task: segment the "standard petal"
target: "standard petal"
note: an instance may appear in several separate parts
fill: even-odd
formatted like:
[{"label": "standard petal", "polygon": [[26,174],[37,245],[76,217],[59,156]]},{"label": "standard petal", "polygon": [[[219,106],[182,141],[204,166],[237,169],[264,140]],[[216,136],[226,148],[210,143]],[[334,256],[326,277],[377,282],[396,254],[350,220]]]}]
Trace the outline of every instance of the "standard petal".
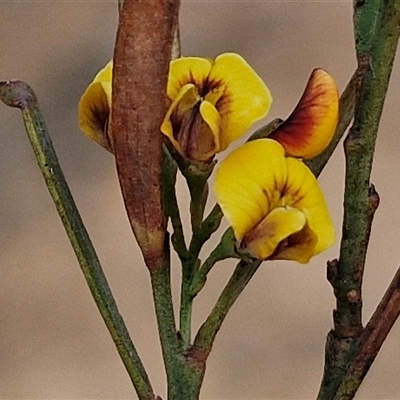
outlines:
[{"label": "standard petal", "polygon": [[307,159],[311,159],[323,151],[329,144],[335,131],[338,120],[339,98],[338,90],[335,81],[327,72],[322,69],[316,69],[312,72],[304,92],[299,102],[292,113],[285,122],[278,127],[269,137],[281,143],[285,149],[287,155]]},{"label": "standard petal", "polygon": [[234,231],[236,239],[239,241],[267,216],[269,212],[279,204],[282,189],[286,181],[286,162],[284,156],[284,150],[280,144],[268,139],[260,139],[245,144],[234,151],[221,163],[216,175],[214,186],[215,196],[224,214]]},{"label": "standard petal", "polygon": [[270,92],[262,80],[243,58],[236,54],[232,53],[225,53],[216,58],[215,63],[211,69],[207,83],[208,91],[212,91],[214,88],[223,87],[224,91],[222,95],[215,104],[221,116],[221,150],[225,150],[229,144],[244,134],[249,128],[254,123],[265,116],[269,110],[272,100]]},{"label": "standard petal", "polygon": [[[183,57],[171,61],[170,66],[167,90],[167,94],[170,99],[174,100],[182,88],[184,86],[189,83],[194,84],[200,92],[206,82],[212,66],[212,62],[207,59],[196,57]],[[204,92],[199,94],[204,95]]]},{"label": "standard petal", "polygon": [[[286,246],[281,244],[289,239],[289,237],[299,232],[303,229],[307,222],[306,217],[302,211],[293,208],[283,207],[279,207],[274,209],[249,233],[244,237],[241,244],[251,256],[261,260],[265,260],[271,257],[279,260],[280,246],[284,249]],[[308,257],[306,262],[312,257],[312,249]],[[301,260],[305,259],[302,256]],[[276,253],[274,258],[274,253]]]},{"label": "standard petal", "polygon": [[299,160],[291,158],[287,158],[287,179],[284,199],[286,204],[291,207],[301,210],[306,215],[308,228],[316,235],[317,241],[313,250],[313,256],[325,250],[333,244],[335,240],[335,235],[334,228],[326,203],[324,196],[315,177],[305,164]]},{"label": "standard petal", "polygon": [[88,87],[80,99],[78,111],[78,121],[80,129],[89,137],[94,140],[109,151],[112,151],[109,142],[107,134],[107,128],[111,106],[112,62],[109,62],[96,76],[93,81]]}]

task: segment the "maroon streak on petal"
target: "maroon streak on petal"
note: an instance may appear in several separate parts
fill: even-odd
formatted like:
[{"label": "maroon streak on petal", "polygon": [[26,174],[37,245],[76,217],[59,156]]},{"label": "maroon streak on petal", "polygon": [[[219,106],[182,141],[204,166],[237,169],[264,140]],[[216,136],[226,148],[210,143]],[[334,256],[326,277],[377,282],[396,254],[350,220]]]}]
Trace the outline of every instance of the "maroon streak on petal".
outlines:
[{"label": "maroon streak on petal", "polygon": [[283,123],[273,132],[269,136],[269,138],[276,140],[284,147],[287,155],[307,159],[313,158],[324,150],[328,145],[331,140],[337,125],[338,118],[339,96],[336,84],[331,76],[324,69],[315,69],[311,74],[304,92],[299,102],[287,120]]}]

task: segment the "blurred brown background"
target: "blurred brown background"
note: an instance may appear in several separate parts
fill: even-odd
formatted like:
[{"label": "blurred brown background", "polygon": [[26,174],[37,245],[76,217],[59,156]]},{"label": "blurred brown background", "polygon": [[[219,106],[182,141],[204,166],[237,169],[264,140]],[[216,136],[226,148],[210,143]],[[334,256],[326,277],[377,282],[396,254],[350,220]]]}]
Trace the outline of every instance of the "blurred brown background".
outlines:
[{"label": "blurred brown background", "polygon": [[[135,394],[92,299],[36,165],[18,111],[0,104],[0,399],[135,399]],[[165,380],[157,337],[148,277],[125,216],[112,156],[83,136],[77,128],[76,107],[80,96],[95,74],[111,58],[117,23],[117,1],[0,2],[0,79],[20,78],[29,82],[36,91],[64,171],[100,257],[121,310],[158,393],[165,395]],[[202,394],[202,399],[310,399],[316,396],[322,374],[325,336],[331,327],[334,302],[331,288],[325,278],[325,262],[339,254],[336,246],[306,266],[287,262],[265,263],[234,307],[219,334],[209,361]],[[313,68],[323,67],[332,73],[342,91],[355,67],[352,32],[351,1],[183,1],[181,9],[181,30],[184,55],[214,56],[227,51],[238,52],[257,70],[273,92],[274,104],[268,119],[287,116],[296,103]],[[368,320],[400,262],[400,172],[399,143],[400,63],[397,59],[382,121],[372,179],[381,195],[381,205],[376,215],[368,257],[364,291],[364,320]],[[400,327],[396,324],[358,394],[358,399],[400,399]],[[344,168],[342,150],[340,146],[320,179],[340,235]],[[234,265],[229,262],[216,267],[196,305],[195,327],[203,321]],[[178,295],[179,268],[173,270],[174,294]],[[187,206],[187,190],[181,184],[182,206]]]}]

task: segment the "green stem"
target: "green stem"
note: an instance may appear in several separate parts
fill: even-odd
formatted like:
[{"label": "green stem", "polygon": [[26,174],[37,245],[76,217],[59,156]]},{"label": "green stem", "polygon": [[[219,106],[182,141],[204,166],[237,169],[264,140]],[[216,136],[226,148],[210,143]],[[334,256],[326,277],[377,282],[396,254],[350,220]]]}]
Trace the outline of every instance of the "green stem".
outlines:
[{"label": "green stem", "polygon": [[278,118],[273,120],[266,125],[262,127],[257,130],[249,137],[248,142],[260,139],[266,138],[283,123],[283,120],[282,120]]},{"label": "green stem", "polygon": [[202,242],[205,243],[211,236],[214,232],[216,232],[220,225],[222,220],[223,216],[222,210],[218,204],[215,204],[215,205],[208,216],[205,219],[202,224],[201,229],[201,234]]},{"label": "green stem", "polygon": [[164,361],[166,369],[168,385],[168,400],[190,400],[198,399],[199,395],[202,377],[204,373],[203,367],[185,357],[185,352],[176,330],[171,290],[170,277],[170,266],[169,257],[166,257],[165,262],[156,268],[150,270],[151,281],[160,339]]},{"label": "green stem", "polygon": [[144,400],[149,400],[154,398],[152,387],[138,354],[132,342],[125,324],[119,312],[96,253],[78,211],[64,176],[38,106],[36,96],[32,90],[26,83],[19,81],[0,82],[0,98],[6,104],[12,107],[17,107],[21,109],[25,127],[40,169],[76,255],[90,290],[102,317],[109,331],[127,371],[136,389],[139,399]]},{"label": "green stem", "polygon": [[180,302],[180,331],[182,338],[184,349],[186,349],[190,346],[191,342],[192,311],[194,298],[191,290],[194,277],[199,266],[199,253],[204,243],[202,235],[202,228],[204,212],[208,194],[208,179],[215,164],[200,166],[193,164],[189,164],[183,172],[187,182],[190,194],[190,211],[191,217],[192,237],[186,259],[182,263],[181,295]]},{"label": "green stem", "polygon": [[239,258],[235,250],[235,240],[233,231],[230,227],[224,234],[221,239],[221,240],[217,246],[210,254],[196,273],[192,283],[191,290],[192,296],[195,297],[200,292],[204,285],[206,281],[208,274],[217,262],[221,261],[228,258]]},{"label": "green stem", "polygon": [[190,346],[191,342],[191,330],[192,320],[193,300],[194,298],[191,292],[191,288],[192,280],[188,278],[188,274],[182,274],[181,298],[180,317],[180,333],[182,338],[183,346],[185,350]]},{"label": "green stem", "polygon": [[174,248],[182,262],[187,259],[188,255],[181,218],[176,195],[176,182],[177,166],[174,160],[170,154],[166,146],[163,146],[163,156],[162,175],[163,193],[165,213],[170,218],[173,230],[171,241]]},{"label": "green stem", "polygon": [[180,367],[179,357],[180,351],[180,343],[177,335],[171,290],[170,273],[170,264],[167,247],[166,252],[166,257],[163,264],[150,269],[150,273],[152,289],[160,339],[169,386],[169,390],[172,390],[170,384],[175,380],[174,375],[179,371]]},{"label": "green stem", "polygon": [[261,264],[261,261],[253,261],[251,264],[244,261],[240,261],[238,264],[229,281],[223,290],[214,307],[204,323],[201,326],[194,340],[193,348],[196,352],[201,354],[204,359],[206,360],[211,350],[216,336],[229,311],[237,299],[257,270]]},{"label": "green stem", "polygon": [[217,262],[232,257],[238,258],[238,257],[235,251],[234,240],[234,235],[232,229],[228,229],[215,249],[211,253],[202,266],[199,269],[199,261],[197,261],[193,270],[193,275],[184,282],[182,293],[181,314],[181,332],[185,332],[187,335],[182,335],[184,350],[188,349],[191,343],[191,321],[193,302],[194,299],[201,290],[205,284],[207,275],[215,264]]},{"label": "green stem", "polygon": [[[346,168],[346,182],[344,202],[344,216],[342,240],[336,280],[335,294],[337,298],[337,309],[335,325],[335,331],[357,329],[361,328],[361,286],[371,221],[371,197],[370,176],[377,133],[388,86],[400,32],[400,2],[397,0],[359,3],[355,1],[355,20],[356,44],[358,63],[358,82],[354,123],[345,142]],[[374,35],[368,36],[372,25],[374,29]],[[369,31],[364,35],[360,35],[367,26]],[[353,301],[356,296],[360,301]],[[369,38],[369,45],[365,42]]]},{"label": "green stem", "polygon": [[193,238],[191,242],[196,241],[196,235],[198,235],[203,219],[204,212],[205,206],[207,200],[208,192],[208,188],[207,177],[199,176],[194,176],[188,179],[188,184],[191,198],[190,205],[191,222]]},{"label": "green stem", "polygon": [[357,360],[362,332],[362,304],[361,289],[365,260],[372,220],[379,198],[370,183],[370,176],[377,132],[400,34],[400,2],[396,0],[354,1],[354,24],[357,58],[358,62],[354,122],[345,143],[346,167],[346,179],[344,205],[344,218],[339,262],[331,263],[328,271],[337,301],[337,307],[334,314],[334,330],[330,337],[331,345],[326,347],[334,350],[329,354],[327,350],[324,376],[318,399],[325,400],[352,399],[363,379],[356,371],[352,376],[346,376],[346,383],[342,383],[349,368]]}]

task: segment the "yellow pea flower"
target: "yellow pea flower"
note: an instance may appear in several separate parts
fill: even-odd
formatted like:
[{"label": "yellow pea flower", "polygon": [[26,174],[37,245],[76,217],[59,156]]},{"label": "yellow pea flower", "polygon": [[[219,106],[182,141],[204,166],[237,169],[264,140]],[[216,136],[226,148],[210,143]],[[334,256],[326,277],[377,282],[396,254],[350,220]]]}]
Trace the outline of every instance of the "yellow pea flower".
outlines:
[{"label": "yellow pea flower", "polygon": [[320,153],[327,147],[331,140],[335,131],[338,122],[339,102],[339,96],[336,84],[332,77],[323,69],[318,68],[313,71],[309,79],[304,92],[296,107],[289,117],[273,132],[268,137],[277,141],[284,147],[287,155],[307,159],[311,159]]},{"label": "yellow pea flower", "polygon": [[109,138],[108,133],[108,125],[111,106],[112,76],[112,61],[110,61],[95,77],[93,81],[88,87],[80,100],[78,110],[78,121],[80,129],[90,138],[92,139],[109,151],[112,152],[112,142]]},{"label": "yellow pea flower", "polygon": [[330,247],[334,241],[334,230],[324,197],[315,177],[302,161],[285,155],[285,149],[277,142],[270,139],[259,139],[245,144],[234,151],[221,163],[216,175],[214,186],[215,195],[224,215],[232,227],[240,248],[253,257],[261,260],[274,259],[294,260],[306,264],[311,257]]},{"label": "yellow pea flower", "polygon": [[227,53],[219,56],[213,61],[204,58],[192,57],[184,57],[172,61],[170,67],[167,94],[172,102],[161,126],[161,130],[169,139],[177,151],[185,158],[196,161],[208,161],[217,153],[226,149],[229,144],[243,135],[252,124],[266,115],[272,102],[271,94],[260,77],[253,70],[242,57],[233,53]]}]

